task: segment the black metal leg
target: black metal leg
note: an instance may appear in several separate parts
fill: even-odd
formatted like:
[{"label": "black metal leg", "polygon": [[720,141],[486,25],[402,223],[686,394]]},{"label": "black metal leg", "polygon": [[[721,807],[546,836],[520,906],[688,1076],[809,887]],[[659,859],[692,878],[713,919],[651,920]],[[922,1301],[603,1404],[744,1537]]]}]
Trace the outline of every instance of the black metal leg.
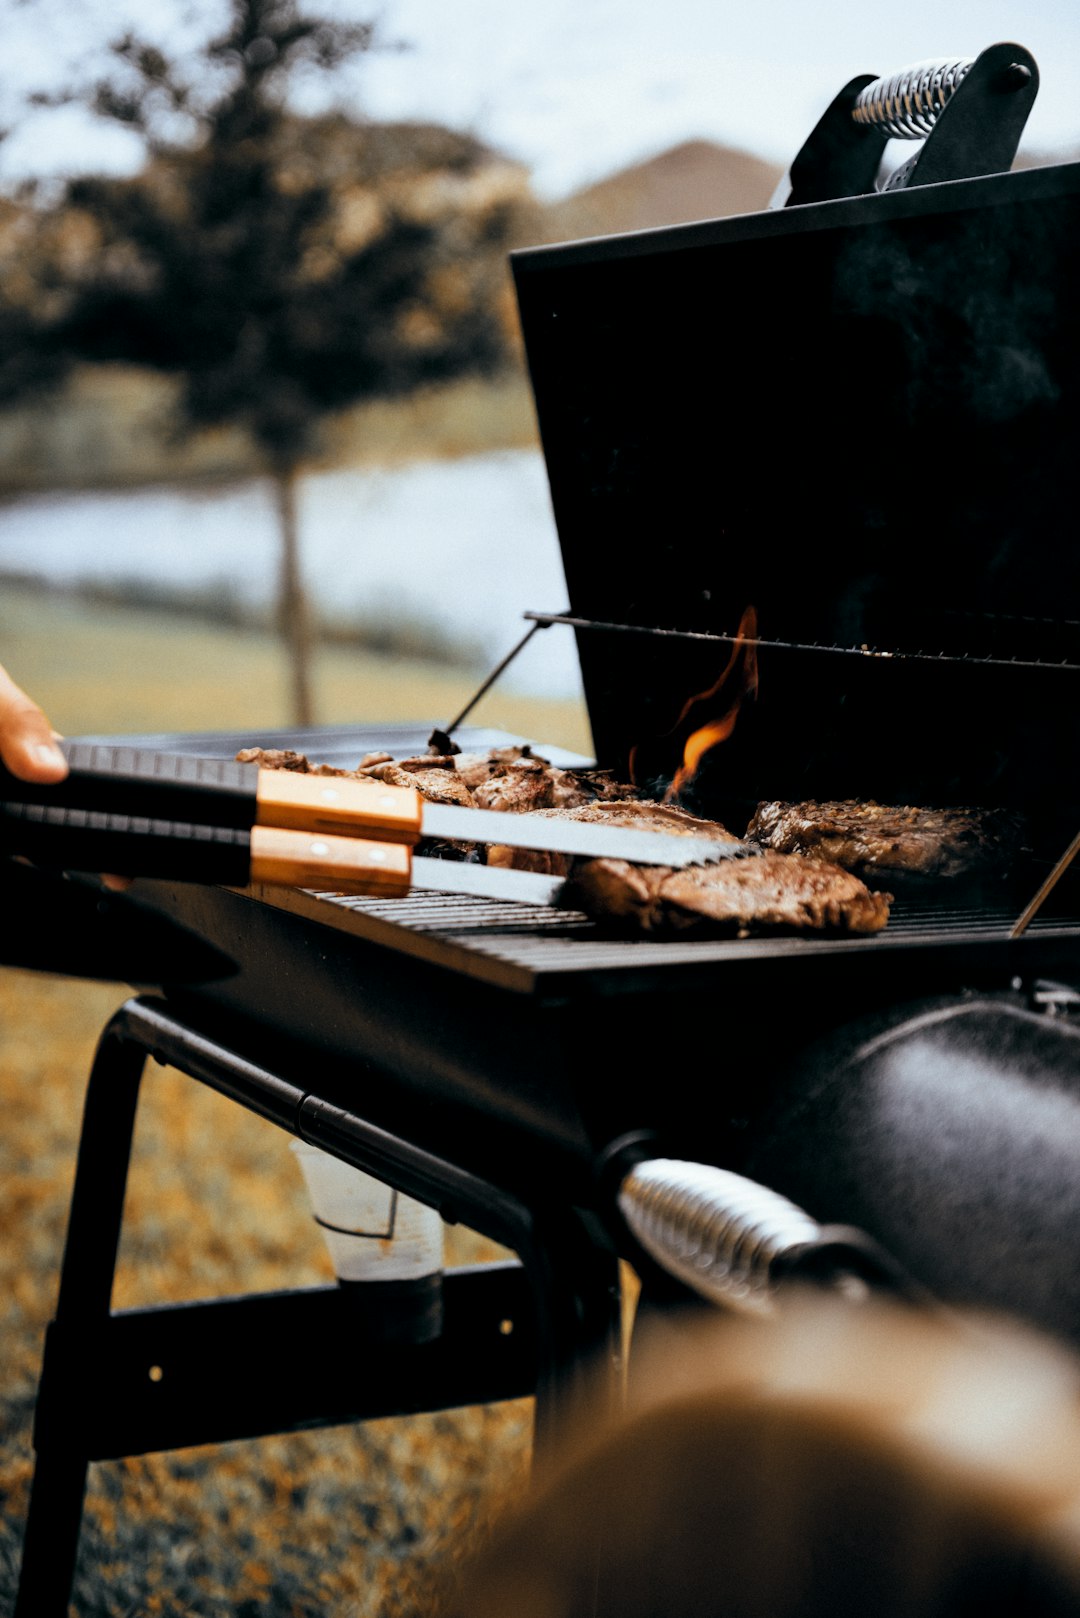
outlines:
[{"label": "black metal leg", "polygon": [[63,1618],[67,1614],[78,1548],[88,1468],[88,1460],[65,1449],[46,1446],[37,1451],[29,1512],[24,1536],[21,1572],[13,1618]]},{"label": "black metal leg", "polygon": [[145,1050],[124,1040],[122,1012],[103,1033],[89,1080],[54,1324],[50,1327],[38,1397],[34,1439],[36,1458],[14,1618],[66,1618],[76,1560],[89,1458],[81,1390],[95,1387],[94,1346],[104,1347],[140,1082],[145,1061]]},{"label": "black metal leg", "polygon": [[[56,1314],[48,1333],[35,1424],[36,1460],[15,1618],[65,1618],[74,1574],[89,1461],[199,1443],[537,1394],[537,1443],[547,1446],[577,1420],[590,1400],[617,1390],[621,1333],[618,1263],[609,1239],[589,1213],[560,1205],[554,1189],[539,1208],[303,1091],[177,1019],[163,1001],[139,1000],[122,1007],[103,1034],[88,1085]],[[521,1262],[448,1271],[444,1278],[444,1327],[439,1339],[409,1347],[364,1342],[365,1376],[357,1375],[356,1346],[364,1339],[355,1293],[333,1287],[118,1312],[110,1309],[139,1090],[148,1053],[424,1200],[512,1248]],[[269,1338],[286,1345],[292,1376],[258,1378],[256,1344]],[[219,1373],[193,1388],[187,1369],[214,1361]]]},{"label": "black metal leg", "polygon": [[578,1422],[596,1414],[595,1403],[608,1404],[618,1397],[621,1383],[621,1298],[618,1260],[609,1240],[592,1216],[572,1208],[536,1223],[531,1241],[521,1256],[533,1291],[537,1338],[537,1372],[535,1438],[538,1451],[551,1447]]}]

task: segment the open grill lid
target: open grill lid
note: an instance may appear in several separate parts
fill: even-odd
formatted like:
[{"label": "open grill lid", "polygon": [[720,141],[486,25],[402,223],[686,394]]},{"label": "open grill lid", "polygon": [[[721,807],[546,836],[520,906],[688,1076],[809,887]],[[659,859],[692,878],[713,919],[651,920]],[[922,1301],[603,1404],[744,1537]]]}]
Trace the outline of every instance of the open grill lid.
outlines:
[{"label": "open grill lid", "polygon": [[1080,546],[1076,545],[1080,370],[1080,164],[921,187],[518,253],[512,262],[573,615],[582,620],[730,637],[720,641],[581,629],[576,637],[598,758],[621,772],[636,747],[639,780],[671,778],[685,737],[676,720],[688,697],[714,684],[746,606],[757,609],[760,692],[701,771],[696,807],[737,820],[759,797],[875,797],[882,801],[1022,805],[1059,848],[1080,822],[1075,760],[1080,739]]}]

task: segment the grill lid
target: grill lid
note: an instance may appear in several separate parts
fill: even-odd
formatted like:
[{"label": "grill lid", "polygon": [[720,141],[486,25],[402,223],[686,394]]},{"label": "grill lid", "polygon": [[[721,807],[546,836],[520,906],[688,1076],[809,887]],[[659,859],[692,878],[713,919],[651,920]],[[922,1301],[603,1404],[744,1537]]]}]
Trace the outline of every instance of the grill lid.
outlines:
[{"label": "grill lid", "polygon": [[[1074,763],[1080,732],[1080,550],[1074,542],[1080,406],[1080,165],[1065,165],[518,253],[514,272],[573,616],[634,630],[578,630],[578,648],[598,758],[621,772],[637,747],[639,779],[670,779],[682,744],[677,718],[688,697],[714,684],[746,606],[757,609],[760,691],[702,773],[698,810],[736,817],[760,797],[875,797],[882,801],[1017,805],[1047,823],[1050,846],[1071,835],[1080,816]],[[695,632],[704,639],[655,638],[655,627]]]}]

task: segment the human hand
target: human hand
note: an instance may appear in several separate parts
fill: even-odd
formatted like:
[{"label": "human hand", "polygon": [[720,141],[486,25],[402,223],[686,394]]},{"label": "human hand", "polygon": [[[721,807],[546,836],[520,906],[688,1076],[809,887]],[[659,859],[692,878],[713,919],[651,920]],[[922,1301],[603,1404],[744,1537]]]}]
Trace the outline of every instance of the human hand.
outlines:
[{"label": "human hand", "polygon": [[[48,784],[62,781],[68,775],[68,764],[57,742],[56,735],[43,711],[15,683],[4,669],[0,666],[0,761],[20,779]],[[106,887],[119,891],[130,885],[130,878],[106,874],[101,879]]]},{"label": "human hand", "polygon": [[68,766],[51,726],[43,711],[15,683],[4,669],[0,666],[0,759],[13,774],[24,780],[47,783],[60,781],[68,774]]}]

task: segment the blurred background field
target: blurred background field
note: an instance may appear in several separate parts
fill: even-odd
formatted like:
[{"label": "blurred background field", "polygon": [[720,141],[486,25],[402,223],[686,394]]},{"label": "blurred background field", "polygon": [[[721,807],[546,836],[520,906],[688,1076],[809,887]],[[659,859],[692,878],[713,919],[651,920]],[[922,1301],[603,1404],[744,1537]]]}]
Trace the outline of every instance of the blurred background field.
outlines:
[{"label": "blurred background field", "polygon": [[[270,631],[205,621],[188,613],[83,599],[11,582],[0,586],[0,642],[6,667],[45,707],[55,727],[65,734],[281,727],[289,723],[287,680],[278,642]],[[319,719],[328,725],[389,721],[446,723],[480,684],[475,667],[372,651],[361,646],[321,645],[314,660]],[[469,720],[587,753],[591,744],[583,705],[576,700],[550,700],[497,685],[479,703]],[[509,645],[518,635],[519,625],[508,625]]]}]

